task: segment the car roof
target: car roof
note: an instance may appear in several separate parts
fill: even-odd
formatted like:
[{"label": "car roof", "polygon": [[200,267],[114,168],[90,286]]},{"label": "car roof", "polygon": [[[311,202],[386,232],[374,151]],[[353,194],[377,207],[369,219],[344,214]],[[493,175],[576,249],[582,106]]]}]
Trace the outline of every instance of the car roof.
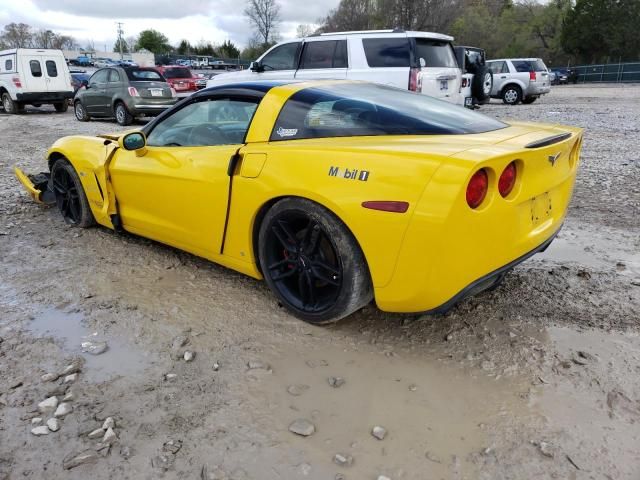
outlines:
[{"label": "car roof", "polygon": [[487,61],[504,61],[508,60],[513,61],[534,61],[543,60],[540,58],[529,57],[525,58],[508,58],[492,59]]},{"label": "car roof", "polygon": [[[434,39],[448,41],[453,41],[454,37],[436,32],[416,31],[406,31],[399,29],[387,30],[370,30],[350,31],[332,32],[316,34],[301,38],[296,38],[290,42],[298,41],[298,42],[306,39],[315,41],[323,39],[329,40],[333,37],[338,36],[365,36],[374,38],[397,37],[402,36]],[[280,42],[283,43],[291,43],[289,42]]]},{"label": "car roof", "polygon": [[219,90],[234,89],[242,89],[265,93],[273,88],[285,85],[300,83],[304,82],[301,80],[258,80],[256,81],[248,81],[233,83],[227,83],[217,86],[208,87],[197,92],[197,94],[202,94],[211,93]]}]

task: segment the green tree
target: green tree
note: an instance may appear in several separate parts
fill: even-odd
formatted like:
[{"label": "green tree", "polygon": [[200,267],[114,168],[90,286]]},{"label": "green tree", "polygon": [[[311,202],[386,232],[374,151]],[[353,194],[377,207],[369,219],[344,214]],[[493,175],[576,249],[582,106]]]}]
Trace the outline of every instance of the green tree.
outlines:
[{"label": "green tree", "polygon": [[218,56],[225,58],[232,59],[238,58],[240,51],[230,40],[226,40],[224,43],[217,48]]},{"label": "green tree", "polygon": [[127,41],[123,39],[118,39],[115,43],[113,49],[114,52],[118,52],[118,54],[121,50],[120,49],[122,45],[122,53],[129,53],[129,47]]},{"label": "green tree", "polygon": [[191,45],[188,40],[182,39],[184,40],[181,40],[176,50],[177,53],[181,55],[188,55],[192,53],[194,49]]},{"label": "green tree", "polygon": [[172,50],[167,37],[159,31],[152,29],[144,30],[139,34],[136,44],[136,50],[145,49],[155,54],[159,54],[166,53]]}]

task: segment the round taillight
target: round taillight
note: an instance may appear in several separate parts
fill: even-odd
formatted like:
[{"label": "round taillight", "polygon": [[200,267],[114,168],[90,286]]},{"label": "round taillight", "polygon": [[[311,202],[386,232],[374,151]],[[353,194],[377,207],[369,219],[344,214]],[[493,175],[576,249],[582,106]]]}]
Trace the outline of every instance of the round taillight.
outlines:
[{"label": "round taillight", "polygon": [[515,184],[517,172],[515,162],[511,162],[504,170],[501,175],[498,182],[498,189],[502,197],[507,197],[511,192]]},{"label": "round taillight", "polygon": [[488,176],[485,169],[481,169],[472,176],[467,187],[466,198],[468,205],[472,208],[477,208],[483,201],[487,193],[488,187]]}]

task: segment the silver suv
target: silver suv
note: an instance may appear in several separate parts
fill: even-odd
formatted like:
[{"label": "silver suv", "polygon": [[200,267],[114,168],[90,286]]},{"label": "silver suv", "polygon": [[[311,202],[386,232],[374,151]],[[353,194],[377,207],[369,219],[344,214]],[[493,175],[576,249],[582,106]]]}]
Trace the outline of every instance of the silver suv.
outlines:
[{"label": "silver suv", "polygon": [[520,58],[518,59],[500,59],[487,61],[487,66],[493,74],[493,86],[491,93],[491,98],[501,98],[505,104],[515,105],[520,102],[529,105],[542,95],[550,92],[550,79],[548,69],[542,60],[538,58]]}]

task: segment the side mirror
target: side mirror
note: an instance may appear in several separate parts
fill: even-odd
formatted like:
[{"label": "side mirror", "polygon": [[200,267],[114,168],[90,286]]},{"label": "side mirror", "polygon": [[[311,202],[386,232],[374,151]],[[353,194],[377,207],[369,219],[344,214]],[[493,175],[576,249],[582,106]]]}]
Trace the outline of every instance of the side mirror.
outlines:
[{"label": "side mirror", "polygon": [[252,61],[250,65],[250,70],[254,72],[259,73],[264,71],[264,67],[262,66],[260,61]]},{"label": "side mirror", "polygon": [[81,87],[87,88],[88,89],[89,88],[89,84],[88,80],[84,79],[86,80],[82,80],[81,85]]},{"label": "side mirror", "polygon": [[133,132],[126,134],[119,139],[119,146],[125,150],[132,151],[136,151],[137,156],[143,156],[146,152],[146,139],[145,135],[141,132]]}]

